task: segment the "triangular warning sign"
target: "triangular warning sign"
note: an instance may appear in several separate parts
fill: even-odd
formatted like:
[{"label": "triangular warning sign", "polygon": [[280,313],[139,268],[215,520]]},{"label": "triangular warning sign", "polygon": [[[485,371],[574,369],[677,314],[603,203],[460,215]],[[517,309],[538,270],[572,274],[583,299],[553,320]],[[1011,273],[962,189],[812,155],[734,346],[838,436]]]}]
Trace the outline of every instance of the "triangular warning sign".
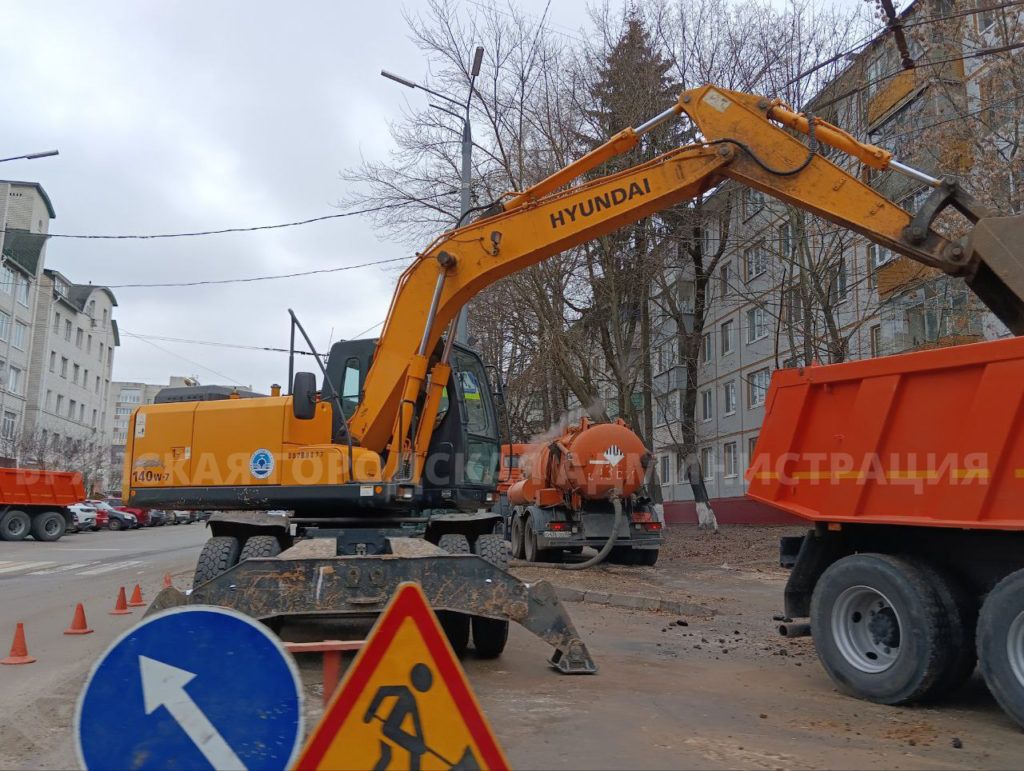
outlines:
[{"label": "triangular warning sign", "polygon": [[418,583],[402,583],[373,628],[366,643],[351,666],[296,763],[295,769],[508,769],[508,764],[469,686],[464,673]]}]

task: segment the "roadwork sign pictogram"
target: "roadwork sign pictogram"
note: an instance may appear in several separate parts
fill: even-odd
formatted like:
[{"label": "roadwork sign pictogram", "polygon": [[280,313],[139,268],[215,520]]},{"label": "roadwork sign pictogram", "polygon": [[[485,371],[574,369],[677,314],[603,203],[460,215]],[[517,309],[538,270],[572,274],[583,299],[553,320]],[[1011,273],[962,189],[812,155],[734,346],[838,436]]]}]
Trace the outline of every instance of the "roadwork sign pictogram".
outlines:
[{"label": "roadwork sign pictogram", "polygon": [[465,675],[418,583],[403,583],[382,614],[299,757],[296,769],[503,769],[509,766],[468,684]]}]

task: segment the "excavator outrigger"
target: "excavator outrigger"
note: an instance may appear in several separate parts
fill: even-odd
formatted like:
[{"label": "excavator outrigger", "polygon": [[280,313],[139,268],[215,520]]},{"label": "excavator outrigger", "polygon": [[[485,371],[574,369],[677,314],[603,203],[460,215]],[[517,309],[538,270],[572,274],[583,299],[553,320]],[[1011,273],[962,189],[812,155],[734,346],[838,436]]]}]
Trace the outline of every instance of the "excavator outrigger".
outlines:
[{"label": "excavator outrigger", "polygon": [[[886,150],[861,142],[824,120],[797,113],[780,102],[709,85],[684,92],[671,108],[641,126],[623,130],[597,149],[523,192],[507,194],[496,212],[440,236],[401,274],[380,338],[334,344],[318,390],[313,373],[296,373],[290,395],[141,406],[132,416],[125,462],[125,501],[133,505],[222,510],[209,521],[213,535],[200,557],[194,590],[188,598],[166,589],[154,606],[197,602],[229,605],[268,621],[291,615],[373,614],[381,611],[400,580],[419,580],[457,651],[466,648],[470,626],[480,654],[497,655],[504,648],[509,619],[523,624],[556,647],[552,663],[563,672],[594,672],[595,664],[548,584],[528,586],[508,575],[505,542],[493,532],[497,516],[481,509],[492,500],[499,454],[495,399],[500,398],[500,384],[490,384],[478,355],[454,343],[458,312],[475,294],[505,276],[704,192],[730,178],[846,227],[895,252],[963,279],[1016,335],[1024,332],[1024,272],[1010,245],[1020,242],[1018,218],[995,218],[961,189],[897,162]],[[571,186],[576,180],[632,147],[651,129],[685,113],[704,138],[626,170]],[[935,188],[922,209],[912,215],[815,150],[825,144],[876,170],[891,169]],[[952,243],[930,228],[935,216],[950,205],[975,224],[966,240]],[[287,519],[261,513],[275,508],[294,511]]]}]

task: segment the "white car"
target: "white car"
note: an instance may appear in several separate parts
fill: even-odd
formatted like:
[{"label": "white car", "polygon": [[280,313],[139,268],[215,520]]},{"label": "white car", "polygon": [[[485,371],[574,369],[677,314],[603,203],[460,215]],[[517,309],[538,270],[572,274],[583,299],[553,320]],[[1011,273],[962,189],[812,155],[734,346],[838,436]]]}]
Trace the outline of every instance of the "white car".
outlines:
[{"label": "white car", "polygon": [[76,532],[80,532],[84,530],[97,530],[96,517],[97,512],[95,507],[82,503],[76,503],[67,507],[72,514]]}]

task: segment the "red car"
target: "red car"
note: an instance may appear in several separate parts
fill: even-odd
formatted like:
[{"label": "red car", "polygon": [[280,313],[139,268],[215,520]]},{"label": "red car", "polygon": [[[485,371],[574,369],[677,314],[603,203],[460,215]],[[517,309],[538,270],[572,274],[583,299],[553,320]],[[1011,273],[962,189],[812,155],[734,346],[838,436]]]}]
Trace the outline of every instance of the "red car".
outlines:
[{"label": "red car", "polygon": [[106,501],[117,510],[134,515],[137,521],[139,527],[148,527],[154,524],[153,520],[148,509],[127,506],[126,507],[120,499],[111,498]]}]

